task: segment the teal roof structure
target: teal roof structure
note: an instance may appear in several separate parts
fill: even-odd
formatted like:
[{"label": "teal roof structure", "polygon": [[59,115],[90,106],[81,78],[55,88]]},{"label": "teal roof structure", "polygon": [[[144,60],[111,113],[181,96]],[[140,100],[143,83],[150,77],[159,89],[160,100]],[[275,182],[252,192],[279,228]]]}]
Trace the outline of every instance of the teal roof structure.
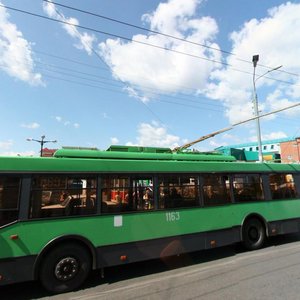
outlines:
[{"label": "teal roof structure", "polygon": [[[249,143],[244,143],[231,145],[225,146],[221,146],[217,148],[215,148],[215,150],[220,151],[225,149],[234,148],[241,148],[253,146],[257,146],[258,143],[256,142],[247,142]],[[276,144],[284,142],[292,141],[295,140],[295,137],[287,137],[285,138],[275,139],[262,141],[263,146],[264,145],[269,144]]]}]

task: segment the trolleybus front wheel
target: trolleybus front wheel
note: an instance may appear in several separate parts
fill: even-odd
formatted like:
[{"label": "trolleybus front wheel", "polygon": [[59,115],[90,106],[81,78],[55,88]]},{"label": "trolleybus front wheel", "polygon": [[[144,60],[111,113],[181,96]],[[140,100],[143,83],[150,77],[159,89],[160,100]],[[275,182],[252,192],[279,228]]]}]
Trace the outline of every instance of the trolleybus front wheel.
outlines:
[{"label": "trolleybus front wheel", "polygon": [[75,243],[68,243],[56,247],[48,253],[46,255],[41,265],[40,272],[40,280],[45,289],[53,293],[59,293],[71,291],[78,288],[85,280],[90,272],[91,268],[91,257],[85,248]]},{"label": "trolleybus front wheel", "polygon": [[266,239],[266,234],[265,227],[261,221],[256,218],[252,218],[247,220],[243,226],[242,230],[243,244],[246,249],[250,250],[254,250],[258,249],[262,247]]}]

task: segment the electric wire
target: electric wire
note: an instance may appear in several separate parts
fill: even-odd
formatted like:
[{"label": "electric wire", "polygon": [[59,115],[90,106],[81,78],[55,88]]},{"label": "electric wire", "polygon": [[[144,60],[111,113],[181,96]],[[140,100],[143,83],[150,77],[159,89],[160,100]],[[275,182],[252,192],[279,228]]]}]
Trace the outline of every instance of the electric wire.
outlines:
[{"label": "electric wire", "polygon": [[136,43],[143,45],[148,46],[159,49],[172,52],[183,55],[208,61],[219,64],[227,66],[230,66],[230,64],[223,62],[196,55],[191,54],[176,50],[169,48],[156,45],[153,44],[140,41],[130,38],[115,34],[96,29],[90,27],[84,26],[61,20],[45,16],[31,12],[15,8],[5,5],[0,4],[1,7],[18,12],[32,16],[41,18],[50,21],[52,21],[67,25],[86,30],[105,35],[117,38]]},{"label": "electric wire", "polygon": [[[58,80],[70,83],[97,89],[109,91],[115,93],[123,94],[125,93],[113,87],[117,87],[113,85],[111,85],[110,84],[111,88],[106,87],[108,86],[106,83],[104,87],[94,84],[87,83],[70,79],[69,79],[51,75],[53,74],[44,73],[43,76],[49,78]],[[192,104],[173,101],[167,100],[162,98],[157,101],[160,103],[165,103],[180,106],[188,107],[201,110],[202,111],[212,111],[220,113],[224,113],[222,109],[217,109],[206,107],[207,104],[202,107],[203,103],[197,103],[200,105],[192,105]],[[72,77],[74,77],[78,79],[84,79],[75,75]],[[215,106],[217,107],[218,105],[211,104],[211,106]],[[170,96],[165,96],[166,98],[170,98]],[[55,72],[59,74],[61,73]]]},{"label": "electric wire", "polygon": [[47,2],[62,7],[79,12],[93,16],[107,20],[124,25],[138,29],[152,33],[174,39],[180,41],[199,46],[209,49],[224,53],[226,54],[234,55],[236,55],[231,52],[203,44],[195,42],[168,34],[161,32],[153,30],[140,26],[130,23],[126,22],[102,15],[70,6],[47,0],[42,1]]},{"label": "electric wire", "polygon": [[[91,28],[78,25],[75,25],[71,23],[51,18],[36,14],[30,12],[17,9],[6,6],[0,4],[0,6],[13,10],[24,13],[34,16],[39,17],[53,21],[59,22],[68,25],[77,27],[82,29],[94,31],[95,32],[104,34],[131,41],[135,42],[137,42],[133,40],[128,38],[115,35],[105,32],[94,29]],[[187,53],[175,51],[172,52],[177,52],[181,54],[187,55],[192,57],[196,57],[202,59],[208,60],[215,63],[220,63],[229,67],[232,69],[230,65],[223,62],[220,62],[197,56],[192,55]],[[265,78],[288,84],[294,84],[294,83],[277,79],[265,77]],[[145,43],[142,44],[144,44],[165,50],[167,50],[171,51],[173,50],[167,48],[154,45]],[[234,69],[234,70],[252,75],[252,73],[236,69]],[[235,55],[231,53],[226,51],[222,51],[228,53],[226,54]],[[64,79],[58,78],[55,79],[63,80]],[[97,52],[94,53],[98,56],[99,56]],[[73,82],[69,80],[67,80],[64,81]],[[157,33],[158,35],[158,32],[154,32],[152,33]],[[292,74],[295,75],[300,76],[297,74]],[[44,0],[44,1],[49,2],[49,1]],[[92,87],[96,87],[91,85],[90,85]],[[216,50],[218,49],[214,49],[212,50]],[[56,77],[51,77],[54,78]]]},{"label": "electric wire", "polygon": [[[92,16],[103,19],[120,24],[138,29],[151,33],[163,36],[194,45],[200,46],[209,49],[226,54],[230,55],[235,57],[235,59],[252,65],[252,61],[236,57],[236,54],[232,52],[218,48],[199,43],[172,35],[162,32],[150,29],[130,23],[113,18],[98,14],[71,6],[63,4],[50,0],[42,0],[45,2],[49,3],[75,11]],[[290,72],[283,70],[279,70],[279,72],[285,73],[294,76],[300,77],[300,75],[295,73]],[[273,67],[266,66],[261,64],[256,64],[259,66],[268,69],[273,69]]]},{"label": "electric wire", "polygon": [[[111,79],[101,76],[84,72],[79,71],[72,69],[54,65],[52,64],[47,64],[39,62],[36,62],[37,66],[37,70],[44,71],[44,70],[54,72],[58,74],[69,76],[80,79],[102,84],[105,84],[109,86],[117,87],[121,88],[122,85],[113,84],[109,82],[117,83],[121,83],[115,79]],[[206,101],[199,103],[199,97],[188,94],[182,93],[181,94],[187,96],[185,97],[177,96],[165,94],[165,90],[155,89],[154,91],[151,87],[143,86],[139,86],[153,97],[158,97],[163,96],[164,98],[168,98],[178,100],[180,100],[197,104],[205,104],[211,106],[216,106],[220,107],[220,105],[213,103],[211,103],[215,101]],[[93,78],[93,79],[72,74],[73,73],[87,76]],[[153,100],[157,100],[158,102],[160,101],[154,98]],[[192,98],[198,99],[194,101]],[[170,100],[168,103],[172,103]],[[64,70],[62,71],[56,71],[59,70]]]},{"label": "electric wire", "polygon": [[[116,34],[110,33],[89,27],[84,26],[75,24],[65,21],[45,16],[31,12],[11,7],[6,5],[0,4],[1,7],[32,16],[41,18],[46,20],[60,23],[82,29],[118,38],[128,41],[137,43],[143,45],[156,48],[161,50],[168,51],[182,55],[207,61],[214,63],[223,65],[234,71],[240,72],[246,74],[252,75],[252,72],[249,72],[235,68],[234,69],[233,65],[225,62],[219,61],[196,55],[191,54],[173,49],[152,44],[135,40],[131,38],[121,36]],[[287,84],[294,85],[295,83],[288,81],[281,80],[271,77],[266,76],[263,78],[267,79]],[[106,64],[98,53],[94,50],[92,50],[97,57],[102,60],[102,62]],[[277,70],[278,73],[281,70]]]}]

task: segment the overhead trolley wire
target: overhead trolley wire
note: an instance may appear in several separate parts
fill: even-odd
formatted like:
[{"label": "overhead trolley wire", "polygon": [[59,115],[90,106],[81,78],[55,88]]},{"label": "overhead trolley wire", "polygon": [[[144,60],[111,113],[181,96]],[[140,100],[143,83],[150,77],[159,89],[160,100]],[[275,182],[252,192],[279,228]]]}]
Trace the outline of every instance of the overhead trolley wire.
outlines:
[{"label": "overhead trolley wire", "polygon": [[[80,71],[73,69],[46,63],[36,62],[37,68],[42,71],[53,72],[60,75],[69,76],[86,81],[91,81],[89,82],[97,83],[113,87],[117,87],[121,88],[123,86],[119,85],[113,84],[113,82],[117,83],[122,84],[119,80],[111,78],[112,79],[108,78],[94,74],[89,73]],[[221,106],[213,101],[208,101],[199,103],[199,101],[190,98],[196,97],[189,94],[181,93],[184,97],[169,95],[165,94],[165,90],[161,89],[153,89],[148,86],[138,86],[141,88],[152,96],[162,97],[166,98],[171,100],[167,100],[160,99],[159,102],[163,102],[167,103],[172,104],[172,103],[180,105],[187,105],[186,102],[202,105],[206,105],[214,107],[219,107]],[[171,99],[181,101],[185,101],[185,103],[181,103],[170,101],[173,100]],[[197,108],[201,108],[198,106],[189,104],[189,106]],[[78,76],[80,75],[89,76],[88,77]],[[46,76],[53,78],[53,76]],[[78,73],[79,75],[73,75]],[[55,79],[59,79],[56,76]],[[213,111],[219,111],[218,109]],[[134,89],[136,87],[133,85]],[[61,57],[58,58],[62,59]],[[152,99],[155,100],[155,98]]]},{"label": "overhead trolley wire", "polygon": [[234,55],[236,55],[228,51],[213,47],[182,38],[161,32],[153,30],[140,26],[130,23],[126,22],[102,15],[98,14],[88,11],[77,8],[62,4],[52,1],[46,0],[42,0],[45,2],[51,3],[61,7],[76,11],[93,16],[111,21],[117,23],[131,27],[145,31],[155,34],[156,34],[170,38],[180,41],[203,47],[206,48],[227,54]]},{"label": "overhead trolley wire", "polygon": [[[95,69],[99,69],[107,70],[108,66],[105,62],[105,67],[97,67],[93,65],[78,61],[79,60],[74,60],[64,57],[44,52],[45,51],[35,50],[35,53],[37,53],[57,59],[65,61],[84,66]],[[120,80],[116,79],[105,79],[105,78],[98,75],[94,75],[73,70],[69,69],[69,71],[79,73],[90,76],[101,78],[110,81],[119,81],[125,84],[125,83]],[[196,92],[196,89],[180,85],[176,85],[172,84],[172,86],[176,86],[185,90],[189,90],[192,92]],[[156,89],[157,93],[155,91],[151,93],[161,94],[159,93],[164,94],[165,90],[161,89],[162,90]],[[148,91],[151,91],[151,88],[143,85],[138,86],[144,89],[148,89]],[[59,67],[54,65],[48,65],[59,69],[63,69],[67,70],[67,68],[64,68],[60,66]],[[281,80],[275,80],[286,84],[291,84],[293,83],[283,81]],[[180,99],[193,102],[197,102],[195,100],[191,100],[187,98],[183,99],[183,98]],[[193,95],[187,94],[190,97],[194,97]],[[266,76],[264,76],[268,79],[273,79]],[[38,64],[42,64],[44,63],[38,62],[36,63]],[[246,72],[250,75],[252,75],[252,73],[248,72]],[[184,94],[186,93],[182,93],[180,94]],[[208,104],[211,105],[213,104]]]},{"label": "overhead trolley wire", "polygon": [[[61,23],[72,26],[87,30],[93,31],[99,33],[112,36],[130,41],[135,42],[149,46],[150,46],[164,50],[166,50],[186,55],[193,57],[195,57],[209,61],[219,63],[227,66],[231,69],[235,71],[241,72],[247,74],[252,75],[252,72],[249,72],[237,69],[226,63],[208,59],[203,57],[197,56],[182,52],[167,48],[151,44],[133,40],[132,39],[113,34],[95,29],[89,27],[73,24],[72,23],[56,19],[45,16],[30,12],[15,8],[7,6],[0,4],[0,6],[4,7],[8,9],[12,10],[26,14],[37,17],[56,22]],[[269,79],[283,83],[290,84],[294,84],[294,83],[277,79],[265,76],[266,79]],[[94,49],[90,49],[94,52],[93,53],[97,55],[106,66],[107,67],[109,67],[98,54]],[[127,87],[129,87],[127,83],[118,79]]]},{"label": "overhead trolley wire", "polygon": [[[0,4],[0,6],[19,12],[49,20],[65,24],[83,29],[92,31],[116,37],[134,42],[142,43],[143,44],[161,49],[175,52],[186,55],[203,59],[210,61],[215,62],[228,66],[233,70],[251,75],[253,73],[233,68],[230,65],[223,62],[220,62],[206,58],[189,54],[171,49],[151,44],[133,40],[132,39],[109,33],[88,27],[83,26],[60,20],[37,14],[19,9],[14,8]],[[276,79],[269,77],[265,77],[265,78],[288,84],[294,84],[294,83],[277,79]],[[95,55],[100,58],[103,63],[105,63],[106,67],[109,67],[98,54],[94,49],[91,49]],[[127,83],[122,81],[123,85],[124,83],[126,87],[128,87]],[[227,51],[224,51],[229,54],[233,55],[235,55]],[[49,1],[45,0],[42,1],[48,2],[50,3]],[[198,44],[202,47],[204,45]],[[126,23],[127,26],[130,23]],[[174,39],[173,35],[168,37],[173,37]],[[184,41],[188,41],[183,39],[182,39]],[[54,57],[58,57],[53,55],[52,55]],[[144,30],[148,30],[146,29],[144,28]],[[154,33],[158,33],[160,32],[156,32]],[[110,19],[112,18],[107,18]],[[218,49],[213,49],[216,50]]]},{"label": "overhead trolley wire", "polygon": [[[231,69],[240,72],[252,75],[252,73],[233,68],[230,64],[225,63],[194,55],[155,45],[149,43],[145,43],[128,38],[113,34],[88,27],[73,24],[69,22],[60,20],[37,14],[19,9],[14,8],[10,7],[0,4],[2,7],[19,12],[41,18],[57,22],[76,27],[83,29],[92,31],[103,34],[138,43],[157,48],[164,50],[175,52],[181,54],[202,59],[227,66]],[[176,39],[185,42],[225,53],[229,55],[236,55],[233,53],[220,49],[197,43],[191,41],[148,29],[114,19],[92,13],[78,9],[59,4],[60,3],[52,2],[54,4],[81,12],[86,13],[122,24],[133,27],[153,33],[163,35],[167,37]],[[54,79],[60,80],[71,83],[76,84],[84,85],[89,87],[103,89],[113,92],[118,93],[117,89],[110,89],[97,86],[80,82],[69,80],[49,75],[44,76]],[[100,68],[97,67],[66,58],[62,58],[58,56],[45,53],[41,51],[35,51],[35,52],[61,59],[67,60],[73,63],[81,64],[89,67],[96,68]],[[161,99],[159,101],[168,103],[176,105],[183,105],[201,109],[199,106],[193,105],[188,105],[176,102]],[[172,98],[196,103],[196,101],[189,99],[167,96],[167,98]],[[288,84],[295,84],[290,82],[267,77],[265,78]],[[105,63],[106,67],[109,67],[98,54],[94,49],[91,49],[93,52],[95,54]],[[159,119],[149,107],[144,103],[151,112],[153,114]],[[290,72],[281,71],[289,74],[299,76],[298,74],[288,73]],[[237,59],[248,63],[252,63],[251,62],[244,60],[236,58]],[[128,87],[127,83],[120,80],[126,87]],[[206,108],[208,110],[212,110],[220,112],[222,111],[217,110]],[[90,76],[94,76],[96,75],[84,74]],[[91,80],[86,78],[80,78],[86,80]],[[47,0],[42,0],[49,3],[51,3]],[[116,87],[116,85],[109,84],[110,85]],[[73,76],[69,74],[65,74],[65,75]],[[107,83],[102,82],[103,84],[107,84]],[[210,103],[209,105],[215,105]],[[270,67],[262,66],[268,68]],[[167,95],[162,95],[165,97]]]},{"label": "overhead trolley wire", "polygon": [[[200,59],[214,63],[220,64],[226,66],[232,70],[246,74],[252,75],[253,73],[242,70],[234,68],[231,64],[225,62],[219,61],[196,55],[160,46],[149,43],[144,42],[135,40],[134,39],[115,34],[96,29],[89,27],[75,24],[65,21],[45,16],[31,12],[20,9],[14,8],[6,5],[0,4],[0,6],[10,10],[16,11],[22,13],[47,20],[56,22],[76,27],[82,29],[90,31],[109,36],[117,38],[136,43],[143,45],[148,46],[162,50],[168,51],[179,54],[191,57]],[[285,81],[266,76],[264,78],[283,83],[290,84],[294,84],[293,82]],[[91,50],[103,61],[101,62],[105,63],[95,50]],[[187,40],[182,39],[185,41]]]},{"label": "overhead trolley wire", "polygon": [[[202,109],[198,106],[189,104],[186,104],[164,100],[165,99],[160,99],[159,102],[164,102],[169,104],[182,105],[199,109]],[[103,61],[102,57],[100,57],[96,51],[90,45],[86,45],[104,64],[109,70],[110,68],[105,61]],[[150,112],[152,114],[162,123],[164,123],[162,121],[156,113],[143,101],[141,101],[142,103]],[[128,84],[119,78],[119,79],[115,81],[119,81],[123,84],[125,88],[128,88]],[[55,11],[63,18],[65,17],[55,8]],[[210,110],[218,112],[222,112],[223,111],[212,109],[207,109]],[[181,99],[183,100],[193,102],[192,100],[188,99]],[[164,97],[171,98],[170,96],[163,95]],[[160,93],[155,93],[159,96],[163,96],[158,94]],[[143,87],[144,90],[145,88],[149,90],[149,88]],[[153,91],[149,92],[153,94]],[[211,102],[210,105],[212,105]]]},{"label": "overhead trolley wire", "polygon": [[[46,0],[42,0],[45,2],[49,3],[75,11],[103,19],[120,24],[131,27],[151,33],[163,36],[194,45],[199,46],[216,51],[229,55],[234,56],[236,60],[244,62],[252,65],[252,61],[246,60],[247,59],[238,58],[235,53],[225,50],[220,49],[222,48],[218,48],[199,43],[186,39],[158,31],[150,29],[130,23],[113,18],[98,14],[85,10],[73,7],[74,6],[65,5],[54,1]],[[300,77],[300,75],[295,73],[290,72],[280,69],[282,70],[278,70],[278,72],[285,73],[294,76]],[[264,65],[258,64],[258,66],[268,69],[273,69],[273,67],[266,66]]]},{"label": "overhead trolley wire", "polygon": [[33,51],[36,53],[38,53],[42,55],[48,56],[53,58],[62,60],[66,61],[80,65],[85,66],[90,68],[99,69],[107,70],[107,68],[101,67],[100,67],[93,65],[78,61],[79,60],[73,60],[69,58],[63,57],[56,55],[44,52],[45,51],[35,50]]},{"label": "overhead trolley wire", "polygon": [[[121,88],[122,86],[107,82],[105,81],[119,82],[118,80],[111,79],[107,79],[96,75],[82,72],[72,69],[66,68],[59,66],[48,64],[38,62],[38,69],[43,70],[43,76],[49,78],[75,84],[97,89],[106,90],[111,92],[124,94],[117,88]],[[155,96],[163,97],[158,100],[159,103],[163,103],[182,106],[189,107],[197,109],[213,111],[222,113],[220,112],[224,111],[220,109],[220,105],[216,103],[211,103],[215,101],[205,102],[200,102],[196,100],[191,99],[191,97],[186,98],[177,96],[166,95],[155,90],[155,91],[148,87],[143,87],[144,89],[148,89],[148,92]],[[69,76],[73,78],[79,79],[82,81],[77,81],[63,77],[55,76],[51,75],[51,71],[57,75]],[[72,73],[76,73],[94,77],[95,79],[74,75]],[[71,73],[61,71],[59,70],[67,70]],[[97,78],[106,80],[104,81],[96,80]],[[5,67],[5,66],[0,64],[0,66]],[[157,100],[154,97],[153,100]],[[55,70],[56,69],[60,71]]]},{"label": "overhead trolley wire", "polygon": [[[96,57],[100,59],[102,63],[106,66],[109,71],[110,69],[109,65],[102,59],[102,58],[94,49],[93,47],[89,45],[84,45],[87,47],[96,55]],[[145,102],[141,101],[140,101],[150,112],[159,122],[163,123],[159,116],[151,110],[151,109]],[[127,88],[129,87],[128,84],[118,77],[118,80],[123,84],[125,88]],[[63,18],[65,17],[55,8],[55,11]],[[77,32],[76,33],[77,35]]]},{"label": "overhead trolley wire", "polygon": [[[22,13],[47,20],[48,20],[60,23],[67,25],[74,26],[74,27],[90,31],[109,36],[140,44],[163,50],[170,51],[179,54],[204,60],[223,65],[227,66],[231,66],[230,64],[223,62],[196,55],[191,54],[176,50],[165,47],[160,46],[136,40],[130,38],[115,34],[96,29],[90,27],[84,26],[61,20],[45,16],[31,12],[15,8],[5,5],[0,4],[0,6],[10,10],[16,11]],[[244,71],[239,71],[242,72]]]}]

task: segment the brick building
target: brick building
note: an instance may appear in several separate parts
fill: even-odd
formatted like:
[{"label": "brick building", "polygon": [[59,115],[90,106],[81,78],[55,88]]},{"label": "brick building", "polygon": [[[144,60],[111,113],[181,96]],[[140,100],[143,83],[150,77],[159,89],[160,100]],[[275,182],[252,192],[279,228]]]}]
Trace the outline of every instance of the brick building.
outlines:
[{"label": "brick building", "polygon": [[300,137],[298,137],[293,140],[280,143],[281,153],[281,159],[282,163],[299,163],[300,161]]},{"label": "brick building", "polygon": [[43,148],[42,155],[44,157],[52,157],[57,149],[53,149]]}]

